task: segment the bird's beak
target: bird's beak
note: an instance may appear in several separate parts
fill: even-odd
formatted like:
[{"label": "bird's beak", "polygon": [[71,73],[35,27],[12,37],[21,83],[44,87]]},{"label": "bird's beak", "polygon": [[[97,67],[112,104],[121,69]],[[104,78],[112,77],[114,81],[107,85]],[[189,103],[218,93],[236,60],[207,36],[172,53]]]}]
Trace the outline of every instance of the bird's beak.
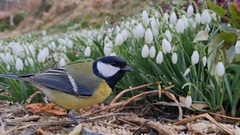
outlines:
[{"label": "bird's beak", "polygon": [[123,68],[120,69],[127,72],[134,71],[130,66],[126,66]]}]

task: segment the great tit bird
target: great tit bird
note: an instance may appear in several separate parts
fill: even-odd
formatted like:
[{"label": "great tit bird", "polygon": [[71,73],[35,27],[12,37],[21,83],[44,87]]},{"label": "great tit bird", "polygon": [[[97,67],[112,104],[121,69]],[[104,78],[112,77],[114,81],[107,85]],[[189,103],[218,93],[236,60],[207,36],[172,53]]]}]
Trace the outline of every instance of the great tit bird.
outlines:
[{"label": "great tit bird", "polygon": [[129,71],[134,71],[131,67],[127,66],[126,62],[121,58],[114,56],[107,56],[99,59],[93,62],[89,62],[79,63],[68,65],[64,67],[53,69],[47,70],[47,71],[35,74],[25,75],[0,74],[0,77],[6,78],[10,78],[25,81],[31,84],[40,90],[52,101],[56,104],[67,110],[69,117],[77,124],[76,118],[70,113],[72,109],[73,110],[82,108],[96,104],[102,102],[109,96],[117,82],[123,77],[125,73]]}]

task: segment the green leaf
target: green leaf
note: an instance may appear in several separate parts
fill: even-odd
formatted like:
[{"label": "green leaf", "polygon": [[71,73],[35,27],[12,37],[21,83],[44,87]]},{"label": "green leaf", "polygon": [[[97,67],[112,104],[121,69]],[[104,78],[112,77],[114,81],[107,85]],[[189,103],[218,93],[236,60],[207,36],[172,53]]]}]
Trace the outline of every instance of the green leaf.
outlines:
[{"label": "green leaf", "polygon": [[209,8],[215,12],[221,17],[225,16],[227,12],[226,10],[214,3],[210,0],[207,0],[207,4]]}]

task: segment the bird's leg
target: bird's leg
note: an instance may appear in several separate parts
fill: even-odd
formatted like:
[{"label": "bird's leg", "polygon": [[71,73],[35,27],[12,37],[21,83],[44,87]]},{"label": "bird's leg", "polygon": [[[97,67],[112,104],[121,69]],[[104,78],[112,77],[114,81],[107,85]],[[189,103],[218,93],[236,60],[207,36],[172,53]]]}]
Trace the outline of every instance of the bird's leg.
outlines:
[{"label": "bird's leg", "polygon": [[67,110],[67,113],[69,117],[74,123],[74,124],[78,125],[79,123],[75,117],[73,113],[73,110]]}]

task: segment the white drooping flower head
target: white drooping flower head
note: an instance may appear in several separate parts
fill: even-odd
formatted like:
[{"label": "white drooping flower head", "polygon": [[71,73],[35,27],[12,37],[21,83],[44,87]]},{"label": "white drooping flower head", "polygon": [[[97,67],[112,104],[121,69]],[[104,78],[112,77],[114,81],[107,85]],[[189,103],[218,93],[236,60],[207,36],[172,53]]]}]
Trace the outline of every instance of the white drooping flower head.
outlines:
[{"label": "white drooping flower head", "polygon": [[175,24],[177,20],[177,16],[175,12],[173,11],[170,16],[170,22],[171,24]]},{"label": "white drooping flower head", "polygon": [[184,76],[187,76],[190,72],[190,68],[187,68],[184,73]]},{"label": "white drooping flower head", "polygon": [[193,8],[192,4],[190,4],[187,9],[187,15],[188,17],[192,16],[193,12],[194,12],[194,8]]},{"label": "white drooping flower head", "polygon": [[168,22],[169,16],[169,15],[166,11],[163,16],[164,16],[164,20],[167,22]]},{"label": "white drooping flower head", "polygon": [[49,55],[49,51],[47,47],[45,47],[45,48],[41,50],[37,56],[37,57],[38,62],[42,62],[41,63],[45,62],[46,59]]},{"label": "white drooping flower head", "polygon": [[164,38],[162,41],[162,50],[164,54],[169,53],[171,52],[172,48],[172,47],[168,40]]},{"label": "white drooping flower head", "polygon": [[217,63],[216,68],[216,72],[217,76],[222,77],[223,76],[225,72],[225,68],[223,64],[224,63],[220,61],[220,62]]},{"label": "white drooping flower head", "polygon": [[169,30],[166,30],[164,34],[170,43],[172,40],[172,36]]},{"label": "white drooping flower head", "polygon": [[149,18],[148,13],[146,10],[143,10],[142,15],[142,19],[143,23],[147,26],[149,22]]},{"label": "white drooping flower head", "polygon": [[23,70],[24,66],[22,59],[18,58],[17,57],[15,67],[17,71]]},{"label": "white drooping flower head", "polygon": [[175,29],[177,32],[178,33],[183,33],[184,31],[184,27],[185,29],[184,23],[182,19],[178,19]]},{"label": "white drooping flower head", "polygon": [[211,22],[212,18],[210,14],[209,15],[209,10],[205,9],[204,10],[201,16],[201,23],[204,24],[209,24]]},{"label": "white drooping flower head", "polygon": [[134,38],[138,39],[144,36],[144,31],[145,31],[142,24],[140,23],[139,22],[137,26],[134,27],[136,28],[133,28],[132,32],[133,30],[133,34]]},{"label": "white drooping flower head", "polygon": [[145,44],[142,49],[141,54],[143,58],[147,58],[149,54],[149,50],[150,52],[148,45]]},{"label": "white drooping flower head", "polygon": [[59,66],[62,67],[66,65],[66,62],[64,58],[61,58],[59,62]]},{"label": "white drooping flower head", "polygon": [[189,25],[189,23],[187,17],[184,15],[182,15],[182,19],[184,24],[184,29],[186,29]]},{"label": "white drooping flower head", "polygon": [[191,61],[192,65],[197,64],[199,61],[199,55],[198,51],[195,50],[192,55],[191,57]]},{"label": "white drooping flower head", "polygon": [[201,22],[201,17],[200,13],[196,13],[195,16],[195,23],[198,24]]},{"label": "white drooping flower head", "polygon": [[89,57],[91,54],[91,49],[88,45],[85,49],[84,54],[85,57]]},{"label": "white drooping flower head", "polygon": [[171,60],[172,58],[172,63],[175,64],[176,64],[178,59],[177,55],[178,54],[174,52],[172,55]]},{"label": "white drooping flower head", "polygon": [[188,109],[192,104],[192,100],[191,93],[189,90],[188,93],[185,99],[185,105]]},{"label": "white drooping flower head", "polygon": [[156,58],[156,62],[157,64],[161,64],[163,61],[164,60],[163,53],[162,51],[159,51]]},{"label": "white drooping flower head", "polygon": [[129,35],[127,30],[124,29],[121,33],[123,41],[124,43],[126,41]]},{"label": "white drooping flower head", "polygon": [[202,61],[203,66],[205,67],[207,63],[207,57],[205,56],[203,56]]},{"label": "white drooping flower head", "polygon": [[153,40],[153,34],[150,28],[147,28],[146,32],[145,33],[145,43],[147,44],[151,44]]},{"label": "white drooping flower head", "polygon": [[118,46],[122,45],[123,41],[123,38],[121,33],[118,33],[115,39],[115,45]]},{"label": "white drooping flower head", "polygon": [[150,50],[149,54],[150,58],[154,58],[156,54],[156,51],[155,46],[151,46],[150,49]]},{"label": "white drooping flower head", "polygon": [[235,45],[235,52],[236,54],[240,54],[240,41],[237,41]]}]

